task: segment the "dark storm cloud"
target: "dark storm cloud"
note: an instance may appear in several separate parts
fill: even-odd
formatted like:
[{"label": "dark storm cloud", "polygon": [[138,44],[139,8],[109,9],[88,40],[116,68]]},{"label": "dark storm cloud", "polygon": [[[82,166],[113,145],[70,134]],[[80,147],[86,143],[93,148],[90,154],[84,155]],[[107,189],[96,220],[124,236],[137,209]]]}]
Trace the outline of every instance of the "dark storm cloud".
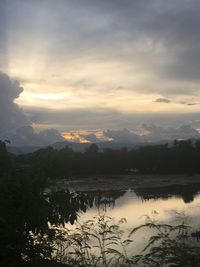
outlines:
[{"label": "dark storm cloud", "polygon": [[59,141],[63,141],[64,140],[59,132],[60,131],[58,131],[54,129],[48,129],[41,131],[38,133],[36,133],[32,126],[22,126],[24,127],[17,128],[14,132],[10,133],[10,137],[8,133],[8,138],[11,142],[11,145],[18,146],[47,146]]},{"label": "dark storm cloud", "polygon": [[24,112],[14,101],[22,93],[23,89],[18,82],[9,78],[6,74],[0,73],[0,139],[9,139],[13,145],[47,145],[59,141],[63,140],[63,139],[58,131],[53,129],[45,130],[38,133],[35,132],[32,126],[32,122],[30,120]]},{"label": "dark storm cloud", "polygon": [[26,116],[23,111],[18,105],[14,103],[14,101],[19,95],[23,90],[23,88],[19,86],[18,82],[14,81],[11,80],[6,74],[0,73],[0,126],[0,134],[5,133],[3,132],[11,131],[19,127],[26,125],[30,125],[30,121],[29,120]]}]

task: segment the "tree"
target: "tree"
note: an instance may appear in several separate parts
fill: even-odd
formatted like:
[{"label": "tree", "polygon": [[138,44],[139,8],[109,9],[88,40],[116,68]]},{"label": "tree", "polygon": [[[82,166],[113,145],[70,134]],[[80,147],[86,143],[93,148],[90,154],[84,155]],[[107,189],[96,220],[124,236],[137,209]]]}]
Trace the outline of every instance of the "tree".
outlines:
[{"label": "tree", "polygon": [[[93,199],[82,193],[72,193],[67,190],[59,191],[51,191],[45,192],[45,189],[48,185],[48,180],[45,174],[36,169],[30,168],[26,169],[4,168],[0,171],[0,248],[0,266],[27,266],[34,263],[38,267],[40,263],[51,259],[51,255],[53,250],[53,244],[56,234],[55,226],[63,225],[69,221],[72,225],[77,218],[77,213],[81,211],[85,212],[88,206],[92,206]],[[6,163],[4,166],[10,165],[11,157],[6,151],[5,144],[1,142],[0,147],[1,164]]]},{"label": "tree", "polygon": [[99,147],[95,144],[91,144],[87,150],[86,149],[86,153],[90,155],[94,155],[98,153],[99,149]]}]

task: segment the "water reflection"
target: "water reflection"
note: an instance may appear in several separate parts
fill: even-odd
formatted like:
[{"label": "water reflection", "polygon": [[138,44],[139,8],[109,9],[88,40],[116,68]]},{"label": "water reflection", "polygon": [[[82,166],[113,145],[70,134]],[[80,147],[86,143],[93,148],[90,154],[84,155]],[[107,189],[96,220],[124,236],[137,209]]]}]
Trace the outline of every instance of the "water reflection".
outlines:
[{"label": "water reflection", "polygon": [[83,221],[91,218],[99,213],[106,211],[107,215],[113,217],[117,220],[121,218],[126,218],[128,222],[127,227],[128,228],[139,225],[145,221],[145,215],[149,215],[152,216],[152,211],[157,211],[158,215],[157,217],[160,221],[172,223],[176,218],[178,213],[180,215],[188,216],[191,224],[196,225],[200,218],[200,195],[197,193],[200,192],[200,184],[194,184],[190,185],[178,185],[162,187],[148,188],[138,188],[133,190],[131,189],[125,191],[123,190],[116,190],[87,192],[87,194],[93,194],[94,199],[94,203],[93,207],[88,209],[85,214],[81,214],[78,221]]},{"label": "water reflection", "polygon": [[[200,212],[200,193],[200,186],[198,184],[186,185],[149,188],[142,188],[123,190],[109,190],[87,191],[83,192],[93,201],[92,207],[88,207],[85,213],[80,213],[78,217],[78,225],[83,225],[84,222],[92,219],[99,214],[105,214],[113,218],[116,224],[121,218],[126,218],[127,222],[121,228],[126,238],[133,228],[141,225],[145,223],[146,215],[148,215],[160,223],[166,223],[172,225],[176,225],[182,222],[180,218],[190,225],[194,227],[193,229],[199,230]],[[147,244],[149,239],[152,235],[152,230],[149,228],[138,232],[134,236],[134,241],[128,249],[128,253],[140,254],[143,249]],[[76,225],[67,225],[67,229],[75,230]]]},{"label": "water reflection", "polygon": [[[87,196],[89,199],[93,199],[93,206],[103,209],[105,212],[108,208],[110,209],[114,208],[116,200],[122,197],[126,194],[127,191],[125,190],[111,190],[105,191],[99,190],[97,191],[84,191],[84,192]],[[78,191],[78,193],[82,193],[80,192]]]},{"label": "water reflection", "polygon": [[195,196],[197,196],[200,191],[200,184],[182,185],[177,185],[179,184],[175,185],[174,185],[159,187],[138,188],[134,190],[136,194],[144,200],[157,199],[159,198],[166,199],[173,197],[178,197],[183,199],[185,203],[189,203],[193,201],[194,201]]}]

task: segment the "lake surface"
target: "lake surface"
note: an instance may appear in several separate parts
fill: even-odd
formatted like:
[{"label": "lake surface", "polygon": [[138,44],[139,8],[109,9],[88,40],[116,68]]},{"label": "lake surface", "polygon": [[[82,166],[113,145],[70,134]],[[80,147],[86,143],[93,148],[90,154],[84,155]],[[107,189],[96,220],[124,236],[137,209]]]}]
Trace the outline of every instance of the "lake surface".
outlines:
[{"label": "lake surface", "polygon": [[[192,184],[190,185],[173,185],[161,187],[156,187],[121,190],[102,190],[86,192],[89,194],[94,194],[95,198],[93,207],[88,209],[86,212],[79,215],[78,222],[81,223],[90,219],[99,214],[105,214],[111,217],[113,217],[115,222],[119,221],[122,218],[126,218],[127,223],[122,225],[122,228],[127,236],[134,227],[144,224],[147,215],[161,223],[179,224],[184,221],[185,223],[195,227],[196,229],[200,228],[200,184]],[[142,231],[134,236],[134,245],[133,243],[135,253],[140,252],[151,235],[151,233],[147,231]]]},{"label": "lake surface", "polygon": [[95,194],[95,205],[86,211],[86,213],[80,215],[79,220],[80,221],[90,218],[99,213],[105,213],[110,216],[116,218],[116,220],[122,218],[126,218],[129,226],[135,226],[144,222],[145,215],[150,215],[157,213],[157,217],[160,221],[169,222],[173,221],[179,217],[184,217],[184,219],[193,224],[200,222],[198,219],[200,218],[200,184],[194,184],[192,185],[172,185],[170,186],[133,189],[123,190],[100,190],[91,192],[89,193]]}]

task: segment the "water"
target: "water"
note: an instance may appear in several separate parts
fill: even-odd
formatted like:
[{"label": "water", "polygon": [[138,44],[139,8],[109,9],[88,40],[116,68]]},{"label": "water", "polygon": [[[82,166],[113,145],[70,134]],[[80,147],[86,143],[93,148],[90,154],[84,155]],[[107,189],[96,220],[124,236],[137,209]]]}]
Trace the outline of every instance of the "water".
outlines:
[{"label": "water", "polygon": [[[154,220],[160,223],[179,224],[183,222],[192,226],[198,230],[200,226],[199,221],[200,223],[200,189],[199,185],[194,184],[192,185],[183,186],[181,185],[177,186],[177,185],[166,187],[146,188],[122,190],[95,191],[89,193],[96,194],[95,205],[87,210],[86,213],[81,213],[78,220],[79,224],[91,219],[98,214],[105,214],[114,218],[114,222],[118,222],[122,218],[126,218],[127,223],[121,226],[126,238],[133,228],[145,223],[147,214]],[[131,254],[134,249],[134,254],[140,253],[144,247],[148,242],[148,240],[152,234],[152,230],[147,229],[140,231],[134,235],[134,242],[131,246]]]},{"label": "water", "polygon": [[[129,238],[129,234],[133,228],[140,226],[144,224],[148,216],[156,222],[173,225],[181,224],[183,221],[188,225],[194,226],[191,231],[200,229],[200,185],[198,182],[194,183],[193,182],[182,184],[176,184],[172,185],[166,178],[166,184],[151,183],[148,178],[149,184],[145,183],[132,186],[128,185],[128,183],[123,183],[123,179],[118,179],[118,181],[122,181],[123,185],[120,190],[120,185],[115,180],[106,180],[98,186],[99,179],[89,187],[85,180],[77,183],[76,187],[79,187],[80,191],[88,195],[89,199],[93,199],[93,204],[91,208],[87,208],[85,213],[80,213],[78,217],[78,223],[74,225],[67,224],[66,227],[71,230],[69,232],[73,239],[76,234],[80,239],[78,244],[83,240],[84,232],[82,227],[86,221],[91,220],[96,216],[104,214],[113,218],[115,224],[122,218],[126,218],[127,223],[121,224],[121,230],[123,230],[122,240],[127,239],[131,239],[134,241],[125,249],[129,259],[133,256],[146,254],[143,250],[149,242],[150,237],[157,235],[158,231],[149,227],[140,229]],[[94,224],[86,230],[90,239],[87,244],[87,247],[89,243],[89,253],[94,255],[99,258],[101,249],[99,251],[97,238],[94,238],[94,233],[102,239],[102,235],[99,231],[99,224],[97,219]],[[112,244],[107,248],[115,249],[120,252],[123,252],[123,249],[118,242],[117,246]],[[169,234],[172,239],[176,237],[177,232],[173,232]],[[73,251],[73,246],[67,246],[67,253]],[[80,246],[75,244],[75,251],[80,250]],[[160,245],[159,241],[155,245],[159,247]],[[80,183],[83,186],[81,191]],[[68,236],[66,240],[69,240]]]},{"label": "water", "polygon": [[96,196],[96,204],[85,213],[80,215],[79,221],[83,221],[91,218],[99,213],[104,213],[118,220],[121,218],[127,218],[127,226],[133,227],[144,223],[145,215],[155,216],[155,210],[157,214],[156,216],[157,220],[164,222],[172,222],[178,220],[178,218],[182,217],[193,225],[197,226],[200,218],[200,186],[195,184],[186,186],[176,185],[167,187],[145,188],[137,189],[100,191],[93,192]]}]

